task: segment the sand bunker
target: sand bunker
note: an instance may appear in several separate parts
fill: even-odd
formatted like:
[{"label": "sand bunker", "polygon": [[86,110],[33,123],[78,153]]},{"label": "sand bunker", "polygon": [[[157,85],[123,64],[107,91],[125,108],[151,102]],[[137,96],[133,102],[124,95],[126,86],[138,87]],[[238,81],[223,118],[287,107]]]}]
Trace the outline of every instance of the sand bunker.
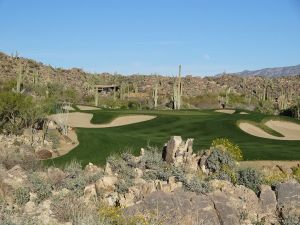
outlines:
[{"label": "sand bunker", "polygon": [[[105,124],[93,124],[90,122],[93,116],[93,114],[87,113],[73,112],[75,113],[69,113],[68,120],[68,125],[72,127],[89,128],[104,128],[120,126],[147,121],[156,118],[156,116],[144,115],[135,115],[121,116],[116,118],[110,122]],[[51,115],[50,119],[51,117],[55,122],[59,116],[59,114],[54,114],[56,115]]]},{"label": "sand bunker", "polygon": [[300,140],[300,125],[295,123],[290,122],[280,121],[271,120],[265,123],[265,125],[269,127],[275,131],[283,135],[285,137],[278,137],[270,134],[266,132],[260,128],[252,124],[245,122],[240,123],[239,126],[242,130],[254,136],[265,138],[279,140]]},{"label": "sand bunker", "polygon": [[77,106],[78,108],[83,111],[88,110],[100,110],[100,108],[90,106],[78,105]]},{"label": "sand bunker", "polygon": [[75,111],[75,109],[71,106],[64,106],[63,108],[66,110],[71,111]]},{"label": "sand bunker", "polygon": [[76,132],[73,130],[72,130],[68,132],[68,137],[71,141],[71,143],[67,143],[67,142],[60,143],[59,148],[54,151],[53,152],[52,158],[56,158],[66,154],[72,150],[79,145],[79,141],[78,141]]},{"label": "sand bunker", "polygon": [[215,110],[215,112],[217,112],[229,114],[233,114],[235,111],[236,110],[226,109],[221,109],[219,110]]},{"label": "sand bunker", "polygon": [[245,115],[250,113],[244,112],[240,112],[240,114]]}]

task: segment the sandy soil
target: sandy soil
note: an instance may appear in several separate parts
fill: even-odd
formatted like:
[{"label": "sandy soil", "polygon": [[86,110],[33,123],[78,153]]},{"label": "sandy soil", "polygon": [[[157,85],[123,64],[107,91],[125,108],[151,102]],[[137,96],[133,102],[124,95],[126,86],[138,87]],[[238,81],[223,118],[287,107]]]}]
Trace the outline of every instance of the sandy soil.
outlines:
[{"label": "sandy soil", "polygon": [[235,111],[236,110],[226,109],[221,109],[219,110],[215,110],[215,112],[217,112],[229,114],[233,114]]},{"label": "sandy soil", "polygon": [[240,114],[241,114],[245,115],[250,113],[245,112],[240,112]]},{"label": "sandy soil", "polygon": [[243,161],[239,162],[241,168],[249,168],[247,167],[259,169],[266,168],[271,168],[275,166],[281,166],[290,168],[294,167],[298,167],[296,166],[300,165],[300,161],[275,161],[263,160],[260,160],[256,161]]},{"label": "sandy soil", "polygon": [[[68,121],[68,125],[72,127],[91,128],[104,128],[120,126],[127,125],[135,123],[137,123],[149,120],[156,118],[156,116],[144,115],[131,115],[118,117],[112,121],[106,124],[93,124],[90,122],[93,116],[93,114],[85,113],[76,112],[72,113],[69,113]],[[51,119],[56,120],[58,114],[56,114],[51,116]]]},{"label": "sandy soil", "polygon": [[75,109],[71,106],[64,106],[64,109],[71,111],[75,111]]},{"label": "sandy soil", "polygon": [[90,106],[78,105],[77,106],[79,109],[84,111],[85,110],[100,110],[100,108]]},{"label": "sandy soil", "polygon": [[300,125],[291,122],[277,121],[271,120],[265,123],[265,125],[276,131],[281,134],[285,136],[283,137],[277,137],[273,135],[269,134],[260,128],[256,126],[246,122],[243,122],[239,124],[240,129],[254,136],[271,139],[280,140],[300,140]]},{"label": "sandy soil", "polygon": [[60,142],[60,144],[59,148],[54,151],[53,154],[52,158],[55,158],[66,154],[79,145],[79,141],[78,141],[76,132],[74,130],[70,130],[72,131],[69,131],[67,136],[72,140],[72,143],[62,142]]}]

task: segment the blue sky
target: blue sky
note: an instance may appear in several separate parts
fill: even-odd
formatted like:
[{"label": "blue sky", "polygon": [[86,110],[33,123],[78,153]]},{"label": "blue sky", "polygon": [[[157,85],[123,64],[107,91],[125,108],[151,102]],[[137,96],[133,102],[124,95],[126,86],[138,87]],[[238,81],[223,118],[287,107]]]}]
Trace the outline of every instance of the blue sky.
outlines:
[{"label": "blue sky", "polygon": [[47,64],[63,68],[79,67],[91,72],[117,72],[125,74],[140,73],[157,73],[169,75],[177,74],[177,65],[182,64],[184,74],[203,75],[211,75],[223,72],[235,72],[247,69],[257,69],[267,67],[284,66],[300,64],[300,0],[84,0],[0,0],[0,51],[7,53],[18,51],[22,56],[32,58]]}]

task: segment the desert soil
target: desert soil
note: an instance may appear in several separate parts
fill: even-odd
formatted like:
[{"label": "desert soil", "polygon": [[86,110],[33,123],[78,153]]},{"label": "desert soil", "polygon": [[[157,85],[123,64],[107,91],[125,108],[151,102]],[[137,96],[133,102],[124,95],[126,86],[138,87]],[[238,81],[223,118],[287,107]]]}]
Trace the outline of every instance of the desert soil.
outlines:
[{"label": "desert soil", "polygon": [[233,114],[235,111],[236,110],[226,109],[221,109],[219,110],[215,110],[215,112],[217,112],[229,114]]},{"label": "desert soil", "polygon": [[290,122],[280,121],[271,120],[267,122],[264,124],[279,133],[280,133],[285,137],[277,137],[266,132],[260,128],[252,124],[245,122],[240,123],[239,126],[242,130],[254,136],[265,138],[279,140],[300,140],[300,125],[295,123]]},{"label": "desert soil", "polygon": [[77,134],[76,134],[75,130],[70,130],[72,131],[69,131],[67,136],[72,140],[72,143],[68,143],[64,141],[62,142],[60,142],[60,144],[59,148],[54,151],[53,152],[52,158],[60,157],[61,156],[66,154],[79,145],[79,142],[77,138]]}]

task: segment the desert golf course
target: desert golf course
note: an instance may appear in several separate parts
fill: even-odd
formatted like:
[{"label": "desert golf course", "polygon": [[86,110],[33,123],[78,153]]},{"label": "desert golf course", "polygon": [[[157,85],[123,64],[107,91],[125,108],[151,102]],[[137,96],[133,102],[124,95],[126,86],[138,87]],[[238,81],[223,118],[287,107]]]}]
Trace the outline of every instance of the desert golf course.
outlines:
[{"label": "desert golf course", "polygon": [[91,121],[92,125],[101,124],[106,124],[121,116],[145,115],[149,116],[153,116],[153,119],[142,122],[120,126],[101,128],[74,128],[78,137],[79,145],[72,150],[67,154],[54,159],[48,160],[47,163],[58,165],[62,165],[74,159],[78,160],[84,165],[90,162],[97,164],[104,164],[106,159],[109,155],[126,151],[130,151],[135,154],[139,153],[141,147],[152,146],[156,146],[161,149],[165,142],[172,136],[179,135],[185,138],[194,138],[194,151],[198,151],[209,148],[212,141],[216,138],[224,137],[229,139],[240,146],[244,156],[244,160],[300,160],[300,140],[280,140],[258,137],[247,133],[239,128],[239,123],[247,122],[254,125],[269,135],[277,138],[282,138],[282,135],[269,127],[264,125],[265,121],[274,120],[293,122],[294,126],[299,126],[299,121],[290,118],[269,116],[254,112],[245,113],[238,110],[231,114],[216,112],[212,110],[151,111],[123,110],[96,110],[80,111],[77,107],[77,112],[93,114]]}]

